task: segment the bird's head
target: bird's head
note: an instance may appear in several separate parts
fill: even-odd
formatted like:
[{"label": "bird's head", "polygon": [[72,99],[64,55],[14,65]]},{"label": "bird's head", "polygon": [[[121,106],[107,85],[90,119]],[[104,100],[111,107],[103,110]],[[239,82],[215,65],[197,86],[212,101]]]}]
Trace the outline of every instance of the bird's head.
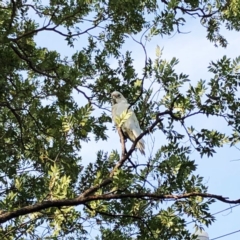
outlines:
[{"label": "bird's head", "polygon": [[127,102],[127,101],[121,93],[117,91],[115,91],[111,93],[112,103],[115,104],[116,104],[120,102]]}]

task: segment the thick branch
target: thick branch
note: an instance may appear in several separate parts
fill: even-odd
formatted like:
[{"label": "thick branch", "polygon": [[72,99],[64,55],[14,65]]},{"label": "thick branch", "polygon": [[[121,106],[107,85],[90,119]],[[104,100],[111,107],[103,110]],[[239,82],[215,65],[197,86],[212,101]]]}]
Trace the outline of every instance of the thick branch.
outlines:
[{"label": "thick branch", "polygon": [[52,207],[74,206],[87,203],[91,201],[102,200],[122,199],[131,198],[136,198],[148,200],[170,200],[174,201],[179,199],[183,199],[187,198],[200,196],[204,198],[210,198],[218,200],[225,203],[237,204],[240,203],[240,199],[234,200],[228,200],[228,198],[220,195],[211,194],[207,193],[200,193],[195,192],[191,193],[188,193],[176,195],[162,195],[146,193],[139,193],[117,194],[99,195],[95,195],[84,197],[80,197],[72,199],[46,201],[33,205],[27,206],[11,212],[4,213],[0,215],[0,223],[3,223],[7,221],[17,217],[46,209]]}]

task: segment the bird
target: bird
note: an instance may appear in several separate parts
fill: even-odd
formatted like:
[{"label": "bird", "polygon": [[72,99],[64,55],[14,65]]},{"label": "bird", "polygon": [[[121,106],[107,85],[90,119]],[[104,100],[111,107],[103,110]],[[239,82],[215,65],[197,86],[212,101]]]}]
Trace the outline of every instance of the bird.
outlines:
[{"label": "bird", "polygon": [[[112,118],[117,126],[116,117],[119,118],[121,114],[125,111],[131,114],[127,119],[121,126],[121,129],[125,137],[129,138],[133,143],[139,135],[140,135],[142,131],[139,125],[138,119],[137,118],[134,112],[130,109],[128,109],[130,105],[127,100],[120,92],[116,91],[115,91],[111,93],[112,103]],[[135,147],[138,148],[142,155],[145,155],[145,143],[143,139],[140,139]]]}]

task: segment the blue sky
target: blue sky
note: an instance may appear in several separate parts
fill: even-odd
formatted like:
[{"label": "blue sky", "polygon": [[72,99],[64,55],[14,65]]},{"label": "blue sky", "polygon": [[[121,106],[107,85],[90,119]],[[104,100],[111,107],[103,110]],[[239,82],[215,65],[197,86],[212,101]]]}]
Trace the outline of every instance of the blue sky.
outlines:
[{"label": "blue sky", "polygon": [[[240,37],[239,33],[223,31],[229,43],[228,47],[224,49],[220,47],[216,48],[213,43],[210,43],[206,38],[206,31],[197,21],[192,18],[184,29],[188,34],[179,34],[169,37],[155,37],[152,41],[147,43],[147,47],[148,57],[154,59],[157,44],[160,48],[164,48],[162,57],[169,60],[173,57],[179,58],[180,62],[176,68],[177,73],[182,72],[188,74],[192,84],[201,79],[208,80],[211,76],[206,69],[210,61],[220,59],[223,55],[227,55],[228,57],[235,58],[240,55],[240,50],[239,43]],[[217,194],[234,199],[240,198],[240,184],[239,169],[240,161],[230,161],[240,159],[239,150],[233,147],[225,146],[224,148],[218,149],[216,154],[211,158],[202,158],[194,152],[191,157],[196,160],[198,167],[197,173],[203,176],[206,183],[209,187],[209,193]],[[223,213],[216,215],[216,221],[209,228],[205,229],[208,233],[211,239],[240,229],[238,218],[240,214],[240,207],[236,207],[231,211],[227,211]],[[75,51],[83,47],[86,42],[81,38],[77,43],[74,49],[67,47],[66,44],[58,35],[49,32],[46,34],[41,34],[36,37],[38,44],[58,51],[64,56],[70,56]],[[109,124],[109,142],[101,142],[96,143],[93,141],[87,144],[83,143],[82,154],[85,163],[95,160],[97,150],[109,151],[109,143],[111,141],[111,149],[116,149],[120,151],[119,139],[117,133],[112,130],[112,125]],[[140,46],[134,44],[130,39],[124,46],[123,50],[131,49],[134,60],[134,65],[140,73],[144,63],[144,55]],[[197,116],[194,120],[197,126],[202,127],[216,128],[220,130],[224,128],[223,122],[212,119],[198,119]],[[225,203],[217,202],[211,206],[211,214],[231,206]],[[240,238],[240,232],[220,239],[236,240]],[[74,94],[74,96],[82,106],[82,100],[80,95]],[[165,140],[157,136],[152,136],[163,144]],[[144,139],[151,145],[151,137],[148,136]],[[194,231],[190,223],[189,230]],[[141,156],[138,161],[145,161]],[[112,65],[115,65],[114,60]]]}]

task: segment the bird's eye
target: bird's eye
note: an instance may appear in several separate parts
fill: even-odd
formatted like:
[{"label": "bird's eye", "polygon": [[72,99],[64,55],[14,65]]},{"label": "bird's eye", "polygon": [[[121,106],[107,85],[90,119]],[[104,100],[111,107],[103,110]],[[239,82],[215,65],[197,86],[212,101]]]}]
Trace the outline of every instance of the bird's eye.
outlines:
[{"label": "bird's eye", "polygon": [[119,99],[121,96],[119,93],[118,95]]}]

